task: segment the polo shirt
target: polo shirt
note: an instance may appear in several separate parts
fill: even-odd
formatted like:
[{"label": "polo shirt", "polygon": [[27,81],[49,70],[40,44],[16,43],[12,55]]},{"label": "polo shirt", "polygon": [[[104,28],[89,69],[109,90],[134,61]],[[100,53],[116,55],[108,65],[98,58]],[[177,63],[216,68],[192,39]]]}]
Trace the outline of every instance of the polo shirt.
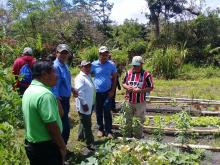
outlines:
[{"label": "polo shirt", "polygon": [[27,89],[24,94],[22,100],[22,109],[24,117],[25,127],[25,138],[30,142],[35,143],[40,142],[47,141],[51,140],[51,137],[46,126],[47,123],[56,122],[57,122],[59,128],[62,133],[62,123],[59,115],[58,108],[57,100],[56,98],[50,90],[50,87],[45,86],[44,84],[36,80],[33,80],[31,84]]},{"label": "polo shirt", "polygon": [[52,92],[58,97],[70,97],[71,95],[71,75],[68,67],[67,64],[61,63],[58,59],[57,57],[56,60],[54,62],[54,67],[56,71],[58,77],[56,85],[52,88]]},{"label": "polo shirt", "polygon": [[92,65],[91,72],[94,76],[94,82],[96,89],[97,92],[106,92],[111,89],[112,83],[112,74],[113,74],[117,72],[117,70],[115,66],[112,62],[108,61],[107,61],[103,64],[101,64],[99,60],[92,62]]}]

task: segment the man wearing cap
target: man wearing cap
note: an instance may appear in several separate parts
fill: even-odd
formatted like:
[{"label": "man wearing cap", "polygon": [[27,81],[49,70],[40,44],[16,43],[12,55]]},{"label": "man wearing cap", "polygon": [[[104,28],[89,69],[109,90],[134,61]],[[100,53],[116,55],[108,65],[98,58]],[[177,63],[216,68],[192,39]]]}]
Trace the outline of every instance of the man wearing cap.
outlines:
[{"label": "man wearing cap", "polygon": [[78,96],[79,97],[75,98],[76,104],[76,109],[78,112],[80,121],[78,133],[78,140],[81,140],[86,142],[88,150],[89,149],[94,149],[94,139],[91,128],[92,125],[91,120],[91,116],[95,102],[95,96],[96,92],[94,84],[90,74],[91,70],[91,63],[85,60],[84,59],[81,63],[81,69],[80,73],[76,76],[75,81],[75,88],[78,92]]},{"label": "man wearing cap", "polygon": [[67,144],[69,138],[70,130],[69,118],[68,117],[70,106],[70,100],[71,92],[74,92],[74,90],[72,86],[71,85],[71,75],[67,64],[66,64],[68,60],[70,52],[69,46],[65,44],[59,44],[56,49],[56,58],[54,62],[54,67],[56,71],[58,78],[56,85],[52,89],[52,91],[57,98],[58,100],[58,104],[61,116],[62,116],[62,120],[63,128],[62,136],[64,140],[65,144]]},{"label": "man wearing cap", "polygon": [[14,87],[17,88],[18,88],[19,91],[18,91],[20,95],[23,95],[24,92],[30,84],[31,83],[25,82],[23,82],[19,81],[20,71],[22,67],[26,64],[28,64],[29,68],[31,69],[34,63],[36,62],[32,55],[33,55],[33,50],[29,47],[25,47],[21,56],[17,58],[14,62],[13,67],[13,73],[15,76],[16,82]]},{"label": "man wearing cap", "polygon": [[[98,60],[93,62],[91,72],[94,76],[94,82],[96,89],[96,115],[98,128],[97,137],[101,137],[105,134],[110,138],[112,138],[112,116],[111,112],[112,104],[112,99],[114,95],[116,84],[117,70],[114,64],[108,60],[109,56],[109,51],[107,47],[102,45],[99,49],[99,58]],[[104,124],[103,121],[103,116],[104,118]]]},{"label": "man wearing cap", "polygon": [[[146,107],[145,96],[146,92],[150,92],[153,88],[153,82],[151,74],[147,71],[143,70],[142,66],[144,62],[141,56],[134,56],[131,64],[133,67],[127,72],[125,77],[124,78],[122,86],[126,89],[126,99],[127,99],[132,110],[129,112],[128,119],[125,121],[128,121],[127,125],[131,127],[132,121],[131,123],[133,116],[134,116],[139,118],[142,124],[144,121],[144,113],[146,109]],[[136,132],[135,137],[140,138],[142,137],[142,127],[139,129],[141,130]],[[130,131],[130,135],[127,136],[131,136],[131,132]]]}]

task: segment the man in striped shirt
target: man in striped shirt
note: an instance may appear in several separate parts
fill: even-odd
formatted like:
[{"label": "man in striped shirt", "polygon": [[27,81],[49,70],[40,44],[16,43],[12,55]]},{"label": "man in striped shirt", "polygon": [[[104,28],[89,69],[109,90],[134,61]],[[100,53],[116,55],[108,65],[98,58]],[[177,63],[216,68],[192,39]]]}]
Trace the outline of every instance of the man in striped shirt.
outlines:
[{"label": "man in striped shirt", "polygon": [[[140,119],[141,123],[145,122],[144,121],[144,114],[146,107],[145,97],[146,93],[152,91],[153,87],[153,82],[151,74],[147,71],[143,70],[142,66],[144,62],[141,56],[134,56],[131,64],[133,67],[127,72],[125,77],[123,81],[123,85],[122,85],[126,90],[126,98],[128,101],[131,108],[131,111],[127,113],[129,113],[129,119],[126,121],[131,121],[134,116]],[[142,126],[139,131],[137,131],[135,135],[133,134],[135,137],[140,138],[142,137]],[[127,136],[131,136],[131,133],[130,135]]]}]

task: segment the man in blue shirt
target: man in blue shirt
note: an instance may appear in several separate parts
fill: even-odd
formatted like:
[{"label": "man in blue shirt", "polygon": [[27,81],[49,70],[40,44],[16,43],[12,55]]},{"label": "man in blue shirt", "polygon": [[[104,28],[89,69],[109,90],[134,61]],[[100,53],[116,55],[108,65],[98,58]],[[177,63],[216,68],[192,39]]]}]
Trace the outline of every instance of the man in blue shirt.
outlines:
[{"label": "man in blue shirt", "polygon": [[52,92],[56,95],[58,101],[59,111],[62,118],[63,129],[62,136],[64,140],[65,144],[67,144],[69,138],[70,130],[70,126],[68,117],[70,106],[70,100],[71,92],[74,92],[74,88],[71,85],[71,75],[67,64],[66,64],[68,60],[70,52],[69,46],[65,44],[60,44],[57,46],[56,53],[56,58],[54,62],[54,67],[56,71],[58,77],[56,85],[52,88]]},{"label": "man in blue shirt", "polygon": [[[112,117],[111,113],[112,103],[112,98],[113,98],[116,86],[117,69],[116,69],[115,65],[108,60],[109,55],[109,51],[107,47],[103,46],[99,48],[99,58],[98,60],[93,62],[91,71],[94,76],[94,82],[96,89],[96,116],[97,120],[98,130],[97,137],[102,137],[106,132],[106,135],[110,138],[112,138]],[[104,117],[104,124],[103,121],[103,115]]]}]

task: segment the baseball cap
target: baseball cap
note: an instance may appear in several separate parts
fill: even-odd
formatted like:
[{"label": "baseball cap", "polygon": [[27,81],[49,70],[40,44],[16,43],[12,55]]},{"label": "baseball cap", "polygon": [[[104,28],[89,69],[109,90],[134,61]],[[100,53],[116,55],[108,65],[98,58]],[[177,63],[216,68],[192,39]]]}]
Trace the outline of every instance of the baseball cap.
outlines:
[{"label": "baseball cap", "polygon": [[129,65],[138,66],[139,66],[144,63],[143,58],[140,56],[134,56],[132,60],[132,63]]},{"label": "baseball cap", "polygon": [[84,60],[82,62],[81,60],[81,65],[79,66],[85,66],[89,64],[91,64],[91,62]]},{"label": "baseball cap", "polygon": [[30,55],[34,54],[33,53],[33,52],[32,48],[29,47],[25,47],[23,51],[23,54]]},{"label": "baseball cap", "polygon": [[64,44],[59,44],[56,49],[58,52],[67,51],[70,53],[70,49],[68,45]]},{"label": "baseball cap", "polygon": [[109,49],[105,46],[101,46],[99,49],[99,53],[109,52]]}]

